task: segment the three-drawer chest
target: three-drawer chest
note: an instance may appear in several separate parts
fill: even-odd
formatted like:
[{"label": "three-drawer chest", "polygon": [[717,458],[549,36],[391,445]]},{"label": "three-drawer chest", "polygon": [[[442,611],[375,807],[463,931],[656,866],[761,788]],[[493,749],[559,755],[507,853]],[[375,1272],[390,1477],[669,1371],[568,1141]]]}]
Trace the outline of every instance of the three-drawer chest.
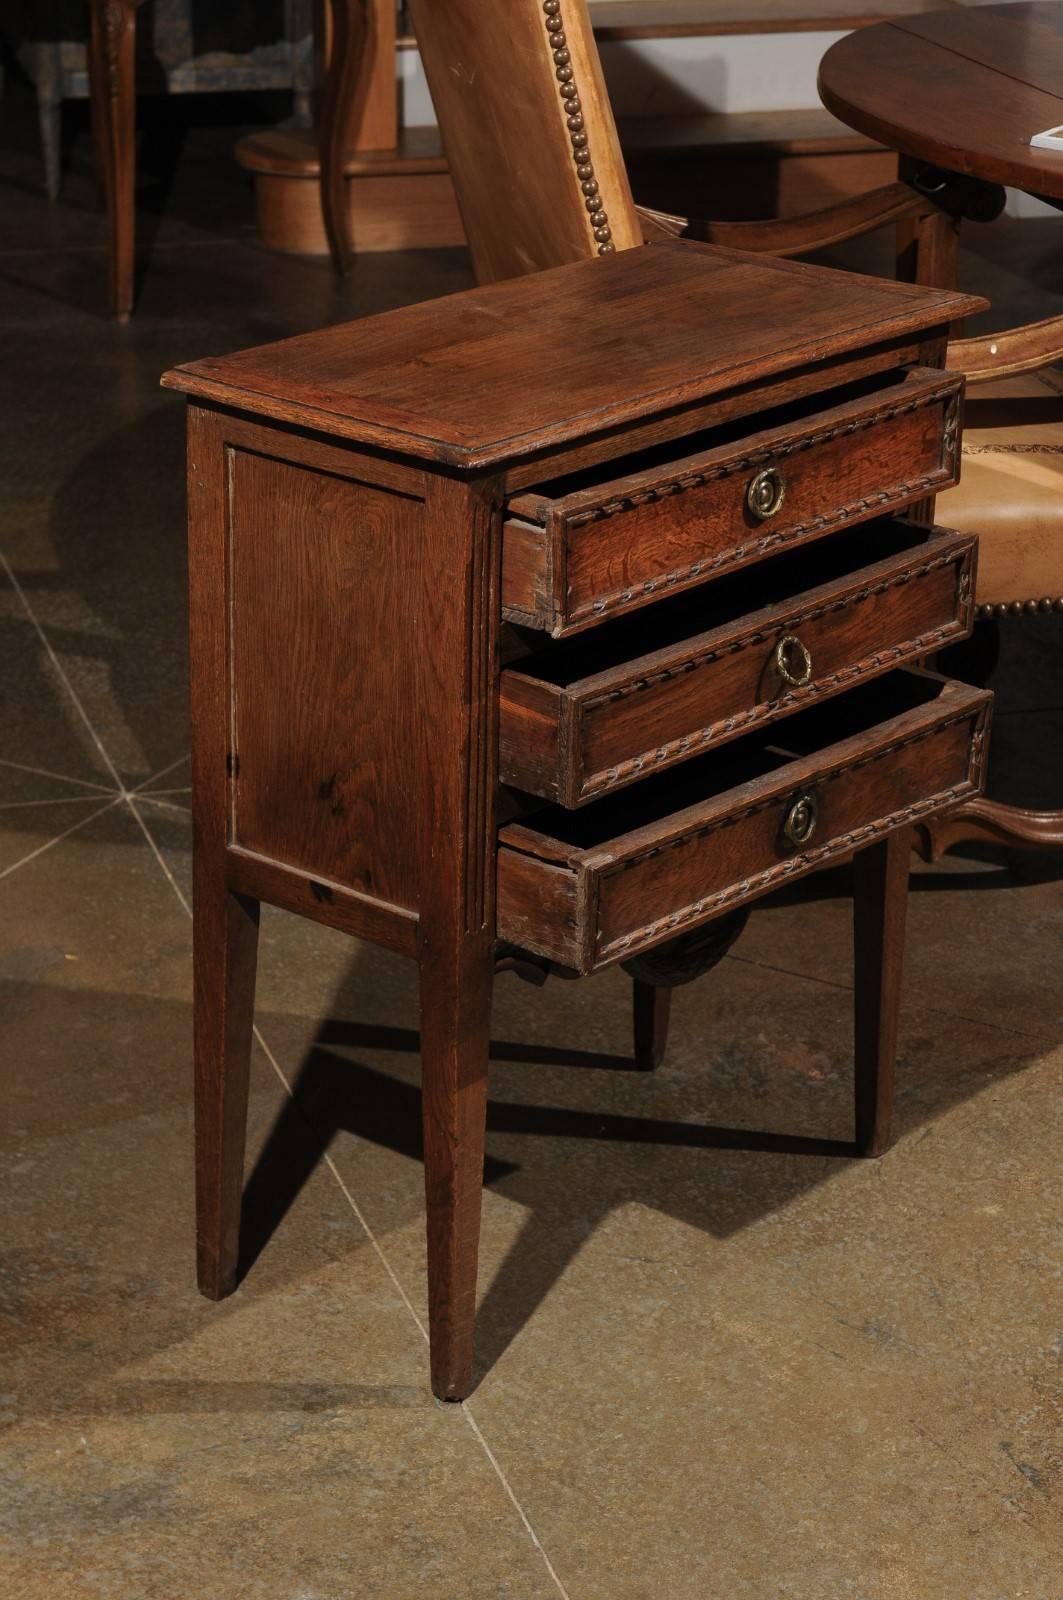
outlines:
[{"label": "three-drawer chest", "polygon": [[623,961],[633,975],[639,1045],[649,1065],[661,1055],[669,987],[718,960],[754,899],[816,867],[854,857],[856,1150],[878,1154],[887,1143],[911,825],[979,791],[991,697],[920,666],[971,627],[976,541],[933,526],[933,495],[957,481],[963,382],[943,370],[949,323],[982,306],[968,297],[669,241],[179,368],[163,381],[189,395],[198,1248],[200,1288],[218,1298],[235,1287],[259,903],[267,901],[416,958],[419,967],[433,1389],[455,1399],[470,1388],[492,981],[501,964],[583,974]]}]

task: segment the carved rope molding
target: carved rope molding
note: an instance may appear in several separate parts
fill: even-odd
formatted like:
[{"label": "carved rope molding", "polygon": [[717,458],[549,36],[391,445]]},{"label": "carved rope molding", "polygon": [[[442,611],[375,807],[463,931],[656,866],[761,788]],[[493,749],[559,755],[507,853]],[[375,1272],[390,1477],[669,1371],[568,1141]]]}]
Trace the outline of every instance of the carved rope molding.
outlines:
[{"label": "carved rope molding", "polygon": [[[984,713],[972,738],[970,775],[962,783],[839,835],[820,846],[773,865],[690,906],[598,948],[598,958],[618,954],[633,945],[681,932],[684,928],[777,883],[870,844],[898,828],[917,822],[935,812],[944,811],[980,792],[984,749]],[[779,802],[774,800],[736,814],[713,826],[726,826]],[[887,751],[918,742],[966,718],[961,716]],[[844,769],[830,778],[855,770],[856,766]],[[697,836],[691,833],[678,843]],[[648,859],[656,850],[637,860]],[[617,869],[636,864],[635,860]]]},{"label": "carved rope molding", "polygon": [[[914,568],[907,568],[851,594],[832,599],[798,613],[787,615],[771,627],[758,629],[732,640],[720,648],[710,649],[584,702],[585,709],[590,710],[607,703],[613,703],[714,662],[763,643],[777,641],[784,633],[818,620],[829,614],[847,610],[890,591],[924,579],[937,571],[954,565],[962,567],[958,585],[960,607],[967,605],[970,589],[970,551],[952,552],[935,558]],[[809,691],[790,691],[773,703],[795,703]],[[950,621],[948,627],[954,627],[956,622]]]},{"label": "carved rope molding", "polygon": [[620,781],[637,777],[647,770],[659,770],[673,761],[693,753],[696,745],[709,745],[715,740],[773,722],[789,712],[801,709],[864,677],[928,654],[950,641],[959,624],[951,622],[912,639],[906,646],[894,646],[831,674],[802,689],[678,738],[642,756],[630,759],[587,781],[582,794],[590,796]]},{"label": "carved rope molding", "polygon": [[[647,579],[638,591],[639,595],[648,595],[661,587],[672,588],[680,586],[704,573],[716,573],[728,566],[753,562],[776,547],[796,542],[810,535],[821,534],[849,523],[868,519],[894,506],[904,505],[933,493],[942,487],[942,473],[951,476],[947,468],[940,467],[910,483],[902,483],[889,490],[877,491],[854,502],[762,538],[698,560],[685,570],[677,570],[658,579]],[[596,600],[571,612],[573,621],[593,613],[597,616],[616,606],[629,604],[636,599],[636,590],[628,590]]]},{"label": "carved rope molding", "polygon": [[578,90],[576,85],[561,12],[561,0],[542,0],[545,23],[563,103],[572,149],[572,156],[599,256],[615,252],[611,230],[596,178]]},{"label": "carved rope molding", "polygon": [[621,495],[565,517],[567,528],[577,528],[704,485],[801,453],[839,438],[862,432],[923,408],[947,401],[943,423],[942,468],[954,472],[959,414],[959,393],[938,390],[928,394],[920,394],[842,423],[820,429],[798,438],[783,440],[714,466],[677,474],[627,495]]},{"label": "carved rope molding", "polygon": [[[668,851],[683,847],[695,839],[735,824],[779,805],[781,797],[777,794],[742,808],[719,819],[691,829],[675,839],[651,846],[603,871],[603,876],[613,876],[642,864]],[[894,741],[878,750],[808,780],[819,788],[848,776],[912,746],[923,743],[952,727],[971,720],[978,713],[968,709],[906,738]],[[984,712],[972,738],[971,770],[980,769],[985,716]],[[816,856],[814,851],[799,855],[803,861],[807,855]]]}]

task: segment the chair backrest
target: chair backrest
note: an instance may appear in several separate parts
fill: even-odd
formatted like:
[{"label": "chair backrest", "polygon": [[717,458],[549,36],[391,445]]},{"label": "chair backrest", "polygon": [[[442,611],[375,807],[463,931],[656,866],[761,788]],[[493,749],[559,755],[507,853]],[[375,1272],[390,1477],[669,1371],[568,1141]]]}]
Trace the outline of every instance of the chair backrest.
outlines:
[{"label": "chair backrest", "polygon": [[409,7],[479,281],[486,282],[537,271],[643,243],[585,0],[409,0]]}]

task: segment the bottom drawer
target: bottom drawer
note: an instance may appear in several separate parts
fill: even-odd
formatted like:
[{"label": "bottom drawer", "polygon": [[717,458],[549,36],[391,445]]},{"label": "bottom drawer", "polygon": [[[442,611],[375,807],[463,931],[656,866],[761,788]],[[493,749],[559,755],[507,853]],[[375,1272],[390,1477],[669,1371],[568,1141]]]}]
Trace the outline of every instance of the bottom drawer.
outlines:
[{"label": "bottom drawer", "polygon": [[498,937],[584,974],[667,940],[804,872],[873,842],[894,829],[980,792],[991,694],[929,674],[901,671],[884,678],[576,812],[553,805],[499,831]]}]

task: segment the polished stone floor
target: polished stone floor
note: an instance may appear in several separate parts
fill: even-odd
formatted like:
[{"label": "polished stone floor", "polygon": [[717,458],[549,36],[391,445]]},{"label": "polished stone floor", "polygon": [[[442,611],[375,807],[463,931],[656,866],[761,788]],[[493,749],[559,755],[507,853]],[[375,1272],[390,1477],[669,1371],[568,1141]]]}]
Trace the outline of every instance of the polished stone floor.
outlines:
[{"label": "polished stone floor", "polygon": [[[342,287],[323,264],[268,255],[255,244],[249,195],[228,160],[234,129],[198,126],[155,172],[149,127],[140,212],[146,265],[135,320],[123,330],[104,317],[104,257],[84,135],[75,138],[61,204],[47,207],[25,98],[0,101],[0,1010],[3,1321],[0,1594],[27,1600],[540,1600],[1062,1600],[1063,1422],[1058,1086],[1063,1055],[1063,870],[1053,862],[968,854],[913,874],[896,1148],[872,1164],[721,1138],[720,1128],[847,1138],[850,1118],[850,942],[844,873],[767,903],[719,970],[677,994],[669,1059],[652,1077],[631,1071],[627,983],[620,972],[536,991],[508,977],[497,988],[483,1238],[478,1389],[465,1407],[439,1407],[427,1390],[414,972],[402,961],[274,912],[264,917],[241,1290],[221,1306],[196,1296],[191,1255],[189,812],[184,637],[182,403],[157,389],[165,366],[463,287],[468,272],[461,252],[366,258]],[[1063,802],[1063,634],[1051,617],[1005,633],[993,786],[1034,803]],[[1000,321],[1062,309],[1063,219],[984,233],[964,255],[964,281],[997,297]]]}]

